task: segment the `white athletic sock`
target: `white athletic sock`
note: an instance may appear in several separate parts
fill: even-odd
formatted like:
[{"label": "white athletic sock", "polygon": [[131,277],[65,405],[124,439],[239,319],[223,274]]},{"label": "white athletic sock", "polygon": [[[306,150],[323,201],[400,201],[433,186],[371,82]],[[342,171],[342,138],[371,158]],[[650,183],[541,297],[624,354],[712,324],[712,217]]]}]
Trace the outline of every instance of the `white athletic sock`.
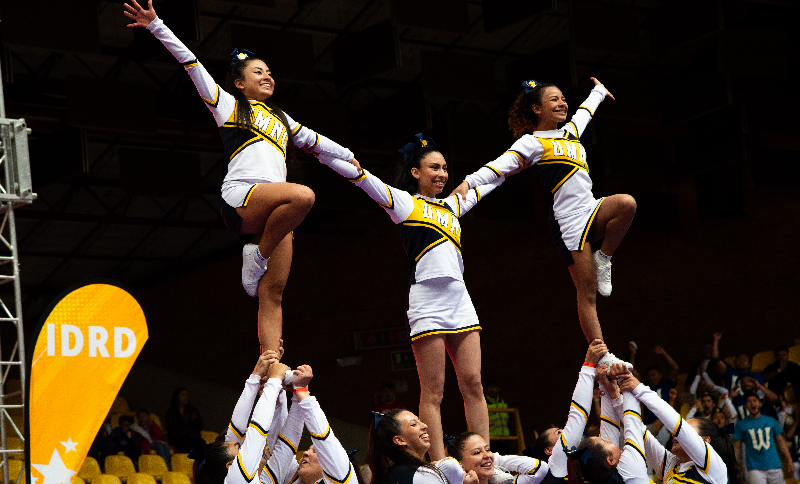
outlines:
[{"label": "white athletic sock", "polygon": [[260,250],[258,247],[254,254],[254,258],[253,258],[256,264],[263,269],[266,265],[269,258],[265,258],[261,255]]},{"label": "white athletic sock", "polygon": [[607,262],[611,260],[612,256],[605,255],[602,251],[603,250],[597,250],[602,259]]}]

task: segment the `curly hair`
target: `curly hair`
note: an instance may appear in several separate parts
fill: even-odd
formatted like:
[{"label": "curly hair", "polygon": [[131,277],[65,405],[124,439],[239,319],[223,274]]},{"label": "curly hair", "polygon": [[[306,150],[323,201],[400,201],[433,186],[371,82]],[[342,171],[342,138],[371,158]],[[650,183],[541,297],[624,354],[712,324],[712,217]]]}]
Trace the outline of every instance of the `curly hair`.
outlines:
[{"label": "curly hair", "polygon": [[539,83],[526,95],[525,89],[520,92],[512,104],[509,110],[508,125],[516,140],[525,134],[532,133],[538,125],[539,121],[538,117],[531,108],[533,104],[541,105],[543,95],[545,90],[549,87],[558,87],[552,83]]}]

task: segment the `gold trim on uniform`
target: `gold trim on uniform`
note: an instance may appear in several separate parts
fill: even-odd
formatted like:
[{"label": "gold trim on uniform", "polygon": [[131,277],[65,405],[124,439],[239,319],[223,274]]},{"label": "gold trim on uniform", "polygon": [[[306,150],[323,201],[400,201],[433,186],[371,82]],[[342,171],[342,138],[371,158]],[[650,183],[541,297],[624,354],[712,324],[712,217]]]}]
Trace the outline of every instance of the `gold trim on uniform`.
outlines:
[{"label": "gold trim on uniform", "polygon": [[642,418],[640,414],[634,410],[629,410],[631,409],[624,411],[623,416],[623,417],[626,415],[631,415],[639,419],[640,420],[642,420]]},{"label": "gold trim on uniform", "polygon": [[367,174],[366,170],[362,168],[361,174],[353,178],[348,178],[349,181],[355,183],[359,182],[366,178]]},{"label": "gold trim on uniform", "polygon": [[577,409],[584,417],[584,418],[588,420],[588,414],[585,409],[576,402],[574,401],[575,400],[571,401],[571,406]]},{"label": "gold trim on uniform", "polygon": [[415,261],[419,261],[421,257],[427,253],[430,250],[436,246],[440,245],[442,243],[447,241],[447,237],[443,237],[432,243],[423,249],[420,253],[420,254],[415,257]]},{"label": "gold trim on uniform", "polygon": [[592,223],[605,197],[599,200],[599,202],[595,208],[585,227],[581,238],[581,242],[578,250],[583,250],[584,244]]},{"label": "gold trim on uniform", "polygon": [[298,123],[295,129],[293,130],[292,131],[292,135],[294,135],[301,129],[302,125]]},{"label": "gold trim on uniform", "polygon": [[193,60],[183,64],[183,66],[186,70],[187,69],[198,66],[199,64],[198,60],[196,59]]},{"label": "gold trim on uniform", "polygon": [[415,220],[413,221],[406,221],[401,223],[401,225],[408,226],[413,226],[428,227],[433,229],[445,236],[451,241],[459,252],[461,252],[460,245],[460,241],[455,240],[454,238],[440,227],[432,223]]},{"label": "gold trim on uniform", "polygon": [[502,174],[496,169],[488,164],[487,164],[483,166],[483,167],[487,168],[494,172],[498,177],[502,176]]},{"label": "gold trim on uniform", "polygon": [[253,479],[257,474],[257,468],[256,470],[252,475],[248,474],[241,460],[241,454],[238,454],[236,460],[237,458],[237,463],[240,471],[248,482],[251,482]]},{"label": "gold trim on uniform", "polygon": [[315,438],[319,440],[324,440],[329,436],[331,429],[329,424],[325,431],[321,434],[313,434],[315,433],[309,431],[311,437]]},{"label": "gold trim on uniform", "polygon": [[525,158],[518,152],[514,150],[508,150],[503,154],[507,153],[511,153],[517,156],[520,160],[520,162],[525,162]]},{"label": "gold trim on uniform", "polygon": [[618,429],[620,429],[620,425],[616,422],[608,417],[601,415],[600,417],[601,421],[604,421],[612,425]]},{"label": "gold trim on uniform", "polygon": [[202,100],[208,104],[213,107],[216,107],[219,101],[219,93],[220,89],[219,88],[219,84],[214,87],[216,88],[215,97],[213,101],[207,99],[201,96],[200,96]]},{"label": "gold trim on uniform", "polygon": [[419,333],[411,338],[412,343],[413,342],[425,336],[433,335],[438,334],[452,334],[465,332],[482,329],[478,323],[474,325],[452,330],[442,330],[440,329],[427,331]]},{"label": "gold trim on uniform", "polygon": [[231,421],[229,424],[229,428],[233,431],[234,435],[240,440],[244,438],[244,434],[237,429],[236,428]]},{"label": "gold trim on uniform", "polygon": [[337,483],[341,484],[345,484],[349,481],[352,476],[353,471],[353,467],[351,463],[348,472],[344,479],[342,480],[337,479],[332,476],[326,472],[323,471],[325,475],[326,476],[331,480]]},{"label": "gold trim on uniform", "polygon": [[251,421],[249,425],[249,427],[256,429],[256,431],[264,437],[266,437],[269,431],[265,431],[257,422],[253,421]]},{"label": "gold trim on uniform", "polygon": [[576,166],[551,190],[551,193],[555,193],[566,181],[576,173],[579,168],[579,167]]},{"label": "gold trim on uniform", "polygon": [[645,462],[646,464],[646,458],[645,454],[639,446],[631,440],[627,439],[626,439],[625,443],[626,445],[630,445],[640,454],[642,458]]},{"label": "gold trim on uniform", "polygon": [[291,448],[294,453],[296,453],[297,449],[295,445],[287,438],[281,434],[279,434],[278,439],[284,443]]},{"label": "gold trim on uniform", "polygon": [[593,112],[587,107],[582,105],[577,109],[584,109],[591,114],[589,115],[593,117]]},{"label": "gold trim on uniform", "polygon": [[394,208],[394,204],[393,197],[391,191],[388,186],[384,184],[384,186],[387,192],[389,198],[389,202],[388,204],[384,204],[376,201],[378,204],[391,210]]},{"label": "gold trim on uniform", "polygon": [[248,191],[243,203],[242,207],[246,207],[252,194],[257,186],[261,184],[260,183],[256,183],[251,187],[249,191]]}]

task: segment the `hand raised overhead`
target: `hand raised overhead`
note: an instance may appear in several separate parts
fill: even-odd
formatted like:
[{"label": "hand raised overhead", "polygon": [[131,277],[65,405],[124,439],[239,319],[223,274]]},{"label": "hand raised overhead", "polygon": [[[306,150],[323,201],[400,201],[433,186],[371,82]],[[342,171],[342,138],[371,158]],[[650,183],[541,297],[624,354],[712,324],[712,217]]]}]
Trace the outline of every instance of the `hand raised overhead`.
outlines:
[{"label": "hand raised overhead", "polygon": [[152,4],[152,0],[148,0],[148,9],[146,10],[142,8],[136,0],[132,0],[133,6],[127,3],[124,4],[125,10],[122,12],[135,23],[128,24],[127,27],[139,27],[146,28],[157,16]]}]

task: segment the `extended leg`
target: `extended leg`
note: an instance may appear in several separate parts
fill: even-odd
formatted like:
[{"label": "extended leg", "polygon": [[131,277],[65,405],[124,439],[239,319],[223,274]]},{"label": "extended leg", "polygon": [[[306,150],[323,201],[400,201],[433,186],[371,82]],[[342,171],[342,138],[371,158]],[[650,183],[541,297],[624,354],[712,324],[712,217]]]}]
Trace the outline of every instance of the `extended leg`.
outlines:
[{"label": "extended leg", "polygon": [[292,259],[293,250],[292,241],[292,234],[287,234],[272,253],[266,274],[261,278],[258,287],[259,306],[258,317],[258,331],[262,352],[269,349],[278,351],[279,341],[282,335],[282,295],[289,275]]},{"label": "extended leg", "polygon": [[471,332],[448,335],[446,340],[447,348],[450,358],[454,365],[458,380],[459,386],[464,402],[466,420],[470,431],[477,433],[489,443],[489,419],[486,400],[484,396],[481,377],[481,358],[480,331],[469,331]]},{"label": "extended leg", "polygon": [[421,338],[412,344],[419,376],[421,390],[419,416],[420,420],[427,425],[431,445],[428,452],[431,462],[446,458],[444,446],[440,406],[442,401],[445,377],[446,352],[444,335],[430,335]]}]

